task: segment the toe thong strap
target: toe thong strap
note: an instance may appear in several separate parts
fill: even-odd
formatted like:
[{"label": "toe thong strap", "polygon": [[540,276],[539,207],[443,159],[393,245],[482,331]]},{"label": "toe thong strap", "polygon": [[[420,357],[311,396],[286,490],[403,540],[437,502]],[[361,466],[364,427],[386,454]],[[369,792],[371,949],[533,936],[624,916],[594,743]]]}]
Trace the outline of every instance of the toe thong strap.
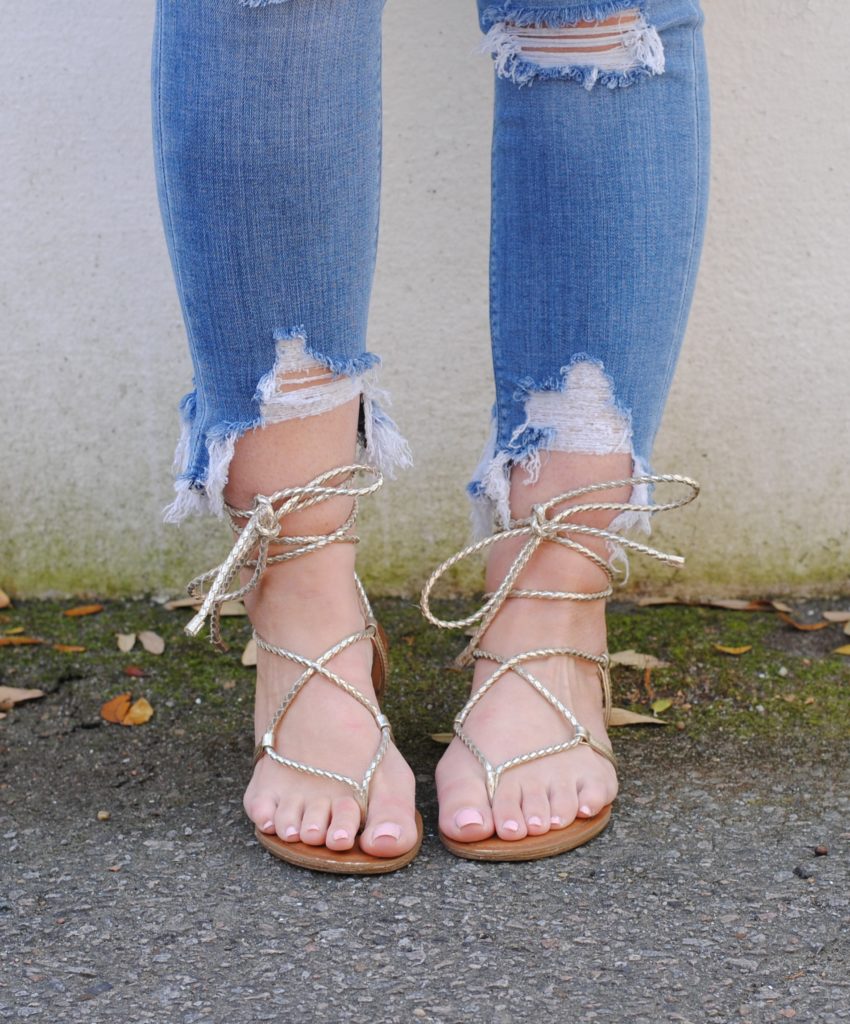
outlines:
[{"label": "toe thong strap", "polygon": [[[420,604],[423,613],[430,622],[442,628],[459,629],[475,626],[468,644],[455,661],[461,667],[481,658],[499,666],[473,695],[454,720],[454,732],[484,767],[491,800],[503,772],[512,767],[585,744],[616,764],[613,752],[594,738],[569,709],[530,672],[524,663],[551,657],[565,656],[596,664],[602,688],[606,726],[610,717],[611,699],[609,660],[607,653],[598,655],[567,647],[547,648],[526,652],[507,658],[479,649],[480,640],[508,598],[535,598],[551,600],[593,601],[605,599],[612,594],[614,573],[609,562],[578,539],[582,537],[603,539],[677,567],[685,562],[680,556],[668,554],[608,530],[584,525],[574,520],[583,513],[596,511],[657,513],[686,506],[698,496],[700,486],[690,478],[676,475],[646,475],[591,485],[562,494],[533,507],[528,519],[512,521],[509,527],[466,547],[445,561],[431,574],[422,592]],[[510,673],[522,679],[563,716],[572,729],[573,736],[567,741],[526,753],[497,765],[491,763],[464,730],[463,726],[470,713],[497,681]],[[482,606],[467,617],[455,620],[442,620],[432,612],[430,605],[433,589],[442,576],[461,560],[509,538],[521,538],[526,540],[498,588],[487,596]],[[591,593],[516,589],[513,584],[543,541],[558,543],[585,556],[604,572],[608,582],[604,589]],[[627,486],[668,483],[685,486],[687,493],[675,500],[651,505],[632,502],[596,502],[585,498],[597,492]],[[576,502],[558,511],[565,502]]]}]

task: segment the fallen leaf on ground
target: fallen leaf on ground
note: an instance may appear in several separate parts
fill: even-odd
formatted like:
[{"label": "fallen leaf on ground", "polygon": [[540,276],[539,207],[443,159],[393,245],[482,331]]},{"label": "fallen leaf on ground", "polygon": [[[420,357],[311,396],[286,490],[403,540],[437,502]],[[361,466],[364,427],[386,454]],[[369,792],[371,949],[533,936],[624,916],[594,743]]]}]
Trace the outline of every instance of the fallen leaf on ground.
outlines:
[{"label": "fallen leaf on ground", "polygon": [[125,726],[132,726],[144,724],[153,716],[154,710],[146,698],[142,697],[134,702],[120,723]]},{"label": "fallen leaf on ground", "polygon": [[7,713],[5,712],[0,712],[0,720],[5,719],[3,718],[7,717]]},{"label": "fallen leaf on ground", "polygon": [[698,603],[705,605],[705,606],[727,610],[750,611],[760,611],[771,610],[775,607],[772,601],[760,600],[726,599],[707,599]]},{"label": "fallen leaf on ground", "polygon": [[810,695],[804,700],[804,704],[807,705],[815,704],[816,698]]},{"label": "fallen leaf on ground", "polygon": [[840,654],[846,656],[850,656],[850,644],[846,645],[843,645],[835,649],[832,653]]},{"label": "fallen leaf on ground", "polygon": [[845,626],[842,632],[846,635],[850,635],[850,622],[848,622]]},{"label": "fallen leaf on ground", "polygon": [[672,706],[672,700],[668,698],[660,698],[653,701],[651,705],[652,710],[657,714],[661,714]]},{"label": "fallen leaf on ground", "polygon": [[27,689],[12,687],[0,686],[0,710],[5,711],[9,710],[17,704],[30,700],[39,698],[45,696],[44,691],[37,689]]},{"label": "fallen leaf on ground", "polygon": [[790,693],[792,694],[785,694],[779,695],[781,699],[788,703],[792,703],[796,702],[797,698],[796,694]]},{"label": "fallen leaf on ground", "polygon": [[124,634],[120,633],[116,635],[117,645],[119,650],[124,653],[128,653],[134,647],[136,640],[136,634],[132,633]]},{"label": "fallen leaf on ground", "polygon": [[651,655],[640,653],[630,649],[610,654],[609,659],[611,664],[637,668],[643,670],[667,667],[669,663],[660,660]]},{"label": "fallen leaf on ground", "polygon": [[449,744],[454,737],[454,734],[450,732],[446,732],[442,733],[438,733],[430,734],[430,738],[434,741],[441,744]]},{"label": "fallen leaf on ground", "polygon": [[221,617],[234,617],[247,615],[247,611],[242,601],[224,601],[220,607],[220,613]]},{"label": "fallen leaf on ground", "polygon": [[823,618],[832,623],[850,623],[850,611],[830,610],[823,612]]},{"label": "fallen leaf on ground", "polygon": [[81,653],[86,651],[85,646],[57,643],[52,645],[53,650],[63,653]]},{"label": "fallen leaf on ground", "polygon": [[17,625],[19,626],[12,627],[4,631],[4,635],[8,636],[21,634],[24,633],[25,629],[23,626]]},{"label": "fallen leaf on ground", "polygon": [[129,665],[122,668],[122,673],[130,677],[139,678],[145,675],[144,671],[141,667],[134,665]]},{"label": "fallen leaf on ground", "polygon": [[735,647],[722,645],[717,643],[713,644],[713,647],[718,651],[729,655],[738,656],[742,655],[752,650],[752,645],[746,645]]},{"label": "fallen leaf on ground", "polygon": [[32,645],[44,643],[42,639],[33,637],[17,635],[5,636],[0,637],[0,646],[19,646]]},{"label": "fallen leaf on ground", "polygon": [[105,721],[120,724],[126,714],[129,710],[131,703],[131,692],[126,692],[115,697],[103,704],[100,710],[101,716]]},{"label": "fallen leaf on ground", "polygon": [[142,631],[138,634],[138,638],[144,649],[149,653],[156,655],[161,655],[165,649],[165,643],[161,636],[152,631]]},{"label": "fallen leaf on ground", "polygon": [[831,624],[827,621],[823,621],[812,623],[802,623],[793,618],[792,616],[784,613],[779,613],[778,617],[787,624],[800,631],[814,631],[826,628]]},{"label": "fallen leaf on ground", "polygon": [[676,598],[652,597],[645,597],[637,600],[637,605],[643,607],[647,607],[665,605],[674,605],[682,603]]},{"label": "fallen leaf on ground", "polygon": [[172,600],[167,602],[163,605],[164,609],[169,611],[184,608],[199,608],[201,603],[197,598],[185,597]]},{"label": "fallen leaf on ground", "polygon": [[665,726],[671,723],[653,716],[641,714],[625,709],[617,707],[613,707],[610,714],[609,727],[619,727],[648,724]]},{"label": "fallen leaf on ground", "polygon": [[143,697],[131,703],[131,692],[126,692],[115,697],[103,704],[100,711],[102,718],[108,722],[129,726],[144,724],[153,716],[154,710],[148,701]]},{"label": "fallen leaf on ground", "polygon": [[256,666],[257,662],[257,650],[256,641],[252,638],[251,638],[244,649],[240,660],[242,665],[246,667]]},{"label": "fallen leaf on ground", "polygon": [[790,606],[783,602],[779,601],[771,601],[770,603],[776,611],[783,612],[791,614],[793,610]]},{"label": "fallen leaf on ground", "polygon": [[80,617],[100,613],[104,608],[103,604],[87,604],[64,610],[63,615],[67,617]]},{"label": "fallen leaf on ground", "polygon": [[7,594],[0,588],[0,609],[10,606],[11,600]]}]

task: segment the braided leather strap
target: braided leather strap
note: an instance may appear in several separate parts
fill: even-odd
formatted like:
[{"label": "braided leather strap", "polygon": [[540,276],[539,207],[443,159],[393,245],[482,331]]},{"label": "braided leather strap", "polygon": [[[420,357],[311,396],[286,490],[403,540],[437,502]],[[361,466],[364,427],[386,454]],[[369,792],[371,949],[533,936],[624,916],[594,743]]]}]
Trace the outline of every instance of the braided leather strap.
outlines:
[{"label": "braided leather strap", "polygon": [[[668,554],[611,531],[574,522],[577,517],[586,512],[635,512],[653,515],[687,505],[697,497],[700,485],[688,477],[673,475],[647,475],[616,481],[598,483],[567,492],[533,507],[529,518],[512,521],[507,529],[500,530],[453,555],[434,570],[421,593],[420,608],[427,619],[440,628],[461,629],[477,624],[467,645],[455,662],[465,667],[480,659],[499,665],[462,708],[454,720],[454,733],[483,766],[491,801],[502,774],[509,768],[586,744],[616,765],[616,760],[609,748],[595,740],[569,709],[523,665],[527,662],[552,657],[566,656],[595,664],[599,673],[606,727],[610,718],[611,698],[609,658],[607,652],[597,655],[567,647],[552,647],[523,652],[508,658],[480,649],[480,640],[508,598],[533,598],[551,600],[593,601],[607,599],[613,592],[614,571],[608,561],[575,538],[592,537],[611,542],[677,567],[685,563],[682,557]],[[565,718],[573,733],[569,740],[526,753],[494,766],[463,729],[467,717],[493,686],[509,672],[520,677]],[[457,620],[442,620],[431,611],[430,602],[434,586],[448,570],[462,560],[510,537],[527,539],[496,590],[485,597],[484,605],[468,616]],[[514,589],[514,583],[543,541],[557,543],[585,556],[603,571],[608,581],[604,589],[591,593]],[[666,483],[685,486],[687,493],[679,499],[651,505],[628,502],[581,501],[556,511],[556,507],[598,492],[622,487]]]},{"label": "braided leather strap", "polygon": [[[384,642],[363,585],[355,572],[354,582],[365,620],[364,628],[342,639],[314,660],[268,642],[254,630],[252,635],[260,649],[293,662],[303,670],[285,696],[255,749],[254,764],[265,754],[276,762],[300,772],[344,783],[352,789],[361,811],[361,819],[365,820],[370,783],[392,739],[389,721],[375,704],[340,676],[327,668],[327,663],[344,650],[363,640],[371,640],[381,676],[386,671],[386,652]],[[201,607],[185,628],[187,635],[196,636],[209,618],[211,643],[218,649],[225,650],[220,630],[221,607],[224,602],[241,599],[255,588],[267,567],[312,553],[334,543],[358,543],[359,538],[350,532],[357,518],[360,497],[375,493],[384,481],[380,472],[368,465],[352,464],[327,471],[302,486],[286,488],[270,495],[256,495],[252,509],[242,510],[225,506],[232,525],[239,535],[231,551],[220,565],[196,577],[188,585],[188,594],[201,600]],[[310,680],[319,676],[339,687],[372,715],[380,734],[375,753],[361,780],[305,764],[279,754],[274,747],[276,730],[293,701]],[[281,533],[281,524],[284,517],[336,497],[352,498],[352,509],[342,524],[327,534],[298,536]],[[254,570],[248,583],[230,590],[231,582],[244,567]],[[351,482],[358,472],[372,476],[372,483],[356,486]],[[269,554],[270,545],[287,546],[288,550],[277,554]]]}]

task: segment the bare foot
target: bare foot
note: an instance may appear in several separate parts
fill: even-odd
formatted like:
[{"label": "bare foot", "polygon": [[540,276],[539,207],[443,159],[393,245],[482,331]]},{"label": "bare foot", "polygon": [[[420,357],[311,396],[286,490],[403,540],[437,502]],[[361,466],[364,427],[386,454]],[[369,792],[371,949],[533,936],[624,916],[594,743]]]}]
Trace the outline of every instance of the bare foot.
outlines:
[{"label": "bare foot", "polygon": [[[363,628],[364,620],[350,572],[339,575],[350,554],[337,546],[268,569],[257,590],[245,597],[249,613],[258,633],[269,642],[314,659],[343,638]],[[341,851],[352,849],[361,827],[361,814],[350,785],[302,773],[263,757],[257,764],[243,800],[246,812],[261,830],[284,839]],[[312,766],[361,780],[378,747],[380,731],[371,714],[332,682],[317,675],[298,694],[277,729],[275,747],[280,754]],[[377,857],[396,857],[410,850],[416,842],[413,772],[392,743],[370,784],[368,812],[358,844],[366,852]],[[260,650],[258,660],[255,714],[255,740],[264,733],[282,700],[302,670],[292,662]],[[372,642],[360,641],[328,662],[327,666],[376,704],[371,678]]]}]

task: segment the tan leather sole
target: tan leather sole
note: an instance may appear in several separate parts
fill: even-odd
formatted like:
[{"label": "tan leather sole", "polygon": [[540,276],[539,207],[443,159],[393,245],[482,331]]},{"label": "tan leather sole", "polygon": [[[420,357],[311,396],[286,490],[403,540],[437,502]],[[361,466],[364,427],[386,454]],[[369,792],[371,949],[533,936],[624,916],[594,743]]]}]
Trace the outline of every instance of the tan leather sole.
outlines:
[{"label": "tan leather sole", "polygon": [[512,841],[503,840],[496,836],[474,842],[459,842],[439,832],[439,838],[447,849],[458,858],[485,861],[528,861],[552,857],[584,845],[603,831],[610,820],[612,805],[608,805],[594,817],[587,819],[577,819],[564,829],[552,830],[545,834]]},{"label": "tan leather sole", "polygon": [[268,835],[255,828],[255,835],[259,843],[271,854],[281,860],[299,867],[318,872],[352,875],[373,875],[393,872],[405,867],[415,858],[421,846],[423,837],[423,823],[420,814],[416,811],[417,839],[412,849],[395,858],[375,857],[361,850],[357,841],[352,849],[347,851],[334,851],[322,846],[318,847],[296,842],[285,842],[276,835]]}]

